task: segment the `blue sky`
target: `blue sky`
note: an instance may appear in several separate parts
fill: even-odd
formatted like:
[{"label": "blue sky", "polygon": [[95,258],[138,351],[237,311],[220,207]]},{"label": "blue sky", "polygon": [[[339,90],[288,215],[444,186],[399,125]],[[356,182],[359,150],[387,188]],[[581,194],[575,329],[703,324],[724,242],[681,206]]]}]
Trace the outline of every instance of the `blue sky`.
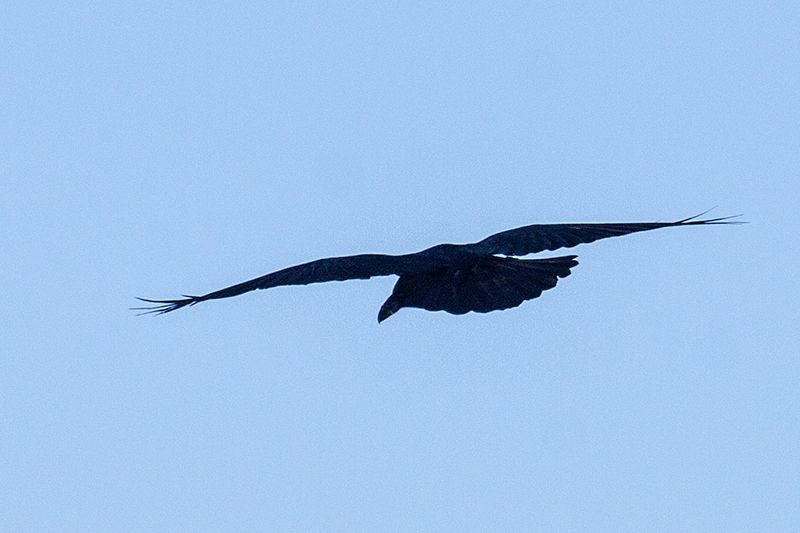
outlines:
[{"label": "blue sky", "polygon": [[[800,8],[796,2],[485,2],[390,5],[386,2],[8,2],[0,10],[0,529],[11,531],[800,531],[800,312],[796,271],[800,157]],[[376,313],[393,286],[394,278],[272,289],[157,316],[136,317],[134,296],[165,298],[204,293],[290,265],[331,255],[413,252],[441,242],[471,242],[503,229],[534,223],[675,220],[717,206],[714,217],[742,213],[748,225],[662,230],[576,247],[580,265],[553,290],[511,311],[459,316],[404,309],[379,326]]]}]

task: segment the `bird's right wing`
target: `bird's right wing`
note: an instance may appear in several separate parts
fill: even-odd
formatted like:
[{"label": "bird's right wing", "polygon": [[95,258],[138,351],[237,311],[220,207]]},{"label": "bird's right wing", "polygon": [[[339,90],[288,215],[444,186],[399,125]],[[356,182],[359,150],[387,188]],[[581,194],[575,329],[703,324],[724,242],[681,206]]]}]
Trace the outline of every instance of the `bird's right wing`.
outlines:
[{"label": "bird's right wing", "polygon": [[554,250],[565,247],[573,247],[579,244],[592,242],[601,239],[667,227],[735,223],[727,220],[735,217],[724,217],[712,219],[696,220],[702,214],[682,220],[670,222],[620,223],[595,223],[530,225],[497,233],[469,246],[471,250],[481,253],[511,256],[522,256],[547,250]]},{"label": "bird's right wing", "polygon": [[289,285],[301,285],[332,281],[341,281],[353,279],[367,279],[372,277],[406,273],[414,270],[415,262],[412,257],[375,254],[364,254],[351,256],[326,258],[290,267],[201,296],[184,295],[181,299],[167,300],[137,299],[153,305],[134,309],[157,314],[165,313],[206,300],[233,297],[254,290]]}]

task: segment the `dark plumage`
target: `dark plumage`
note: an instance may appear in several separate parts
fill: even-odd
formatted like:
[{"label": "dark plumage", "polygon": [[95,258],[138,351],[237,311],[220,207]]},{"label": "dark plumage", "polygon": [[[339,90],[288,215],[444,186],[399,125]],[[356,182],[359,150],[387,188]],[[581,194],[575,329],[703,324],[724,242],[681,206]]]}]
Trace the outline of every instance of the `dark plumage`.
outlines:
[{"label": "dark plumage", "polygon": [[555,286],[558,279],[568,276],[571,268],[579,264],[572,255],[544,259],[524,260],[513,257],[549,250],[567,248],[605,238],[668,227],[736,223],[729,221],[732,217],[698,220],[699,215],[674,222],[531,225],[497,233],[470,245],[441,244],[416,253],[401,255],[368,254],[321,259],[281,270],[201,296],[187,296],[173,300],[137,299],[157,305],[134,309],[160,314],[208,300],[235,296],[257,289],[354,279],[366,279],[376,276],[399,275],[398,280],[391,295],[381,307],[378,316],[379,323],[405,306],[461,314],[473,311],[484,313],[518,306],[524,301],[538,297],[542,292]]}]

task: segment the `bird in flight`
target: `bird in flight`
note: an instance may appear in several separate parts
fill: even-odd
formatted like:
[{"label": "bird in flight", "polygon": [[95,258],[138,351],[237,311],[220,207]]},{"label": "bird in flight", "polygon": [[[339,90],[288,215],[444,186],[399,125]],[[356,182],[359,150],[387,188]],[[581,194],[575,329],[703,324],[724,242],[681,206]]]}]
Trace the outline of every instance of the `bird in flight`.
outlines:
[{"label": "bird in flight", "polygon": [[673,222],[550,224],[526,226],[501,232],[471,244],[440,244],[419,252],[401,255],[368,254],[326,258],[290,267],[201,296],[184,295],[181,299],[167,300],[136,298],[153,306],[133,308],[148,313],[163,314],[208,300],[232,297],[257,289],[394,275],[399,277],[390,296],[381,307],[378,316],[379,324],[405,306],[461,315],[471,311],[482,313],[519,306],[523,301],[539,297],[543,291],[555,287],[558,278],[565,278],[578,263],[575,255],[538,259],[519,259],[515,257],[545,251],[571,247],[605,238],[669,227],[741,223],[730,219],[740,216],[700,219],[703,214]]}]

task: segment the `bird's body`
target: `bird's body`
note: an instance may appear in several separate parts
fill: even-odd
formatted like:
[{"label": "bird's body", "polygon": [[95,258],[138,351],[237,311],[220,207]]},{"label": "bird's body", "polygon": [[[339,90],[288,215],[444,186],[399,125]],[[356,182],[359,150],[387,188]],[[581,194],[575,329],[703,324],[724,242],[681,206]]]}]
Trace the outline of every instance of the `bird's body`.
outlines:
[{"label": "bird's body", "polygon": [[514,257],[592,242],[599,239],[667,227],[732,223],[728,217],[697,221],[698,216],[674,222],[530,225],[498,233],[472,244],[440,244],[416,253],[400,255],[367,254],[322,259],[284,269],[202,296],[188,296],[174,300],[158,300],[140,299],[156,306],[143,308],[146,312],[165,313],[206,300],[231,297],[257,289],[353,279],[366,279],[376,276],[399,275],[398,280],[391,295],[379,310],[378,321],[383,321],[404,306],[460,314],[473,311],[482,313],[519,306],[525,300],[536,298],[544,291],[555,286],[558,279],[568,276],[571,268],[578,264],[573,255],[542,259],[525,260]]}]

